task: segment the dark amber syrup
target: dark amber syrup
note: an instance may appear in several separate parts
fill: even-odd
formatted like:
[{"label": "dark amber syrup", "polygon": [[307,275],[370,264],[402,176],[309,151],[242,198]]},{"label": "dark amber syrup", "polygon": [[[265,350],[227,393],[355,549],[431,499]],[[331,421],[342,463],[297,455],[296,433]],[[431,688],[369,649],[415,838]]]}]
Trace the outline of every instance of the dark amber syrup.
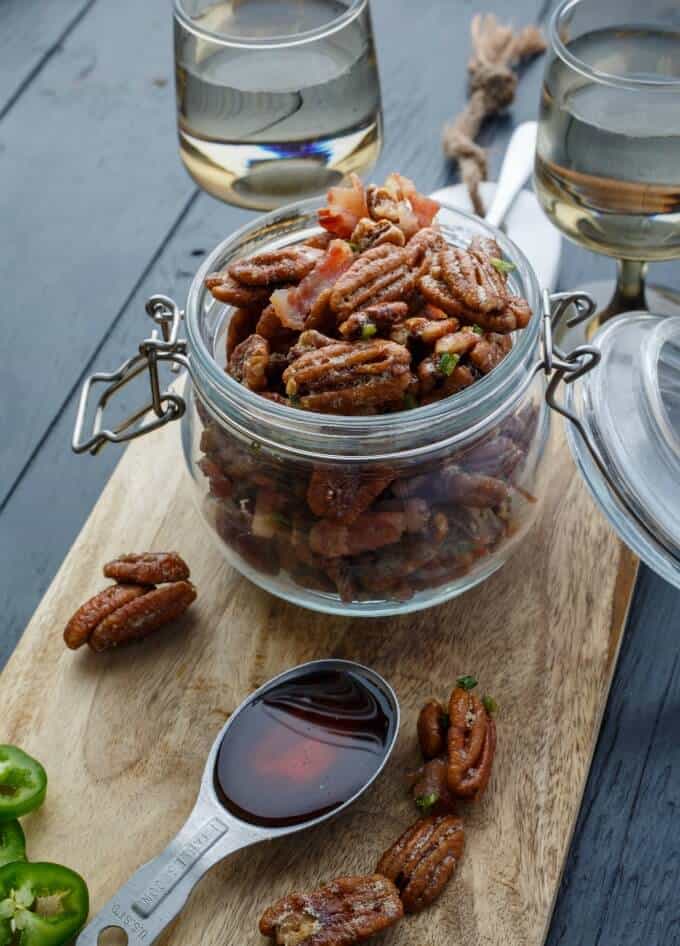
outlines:
[{"label": "dark amber syrup", "polygon": [[393,732],[394,716],[387,698],[373,683],[353,671],[308,671],[272,687],[241,711],[227,730],[218,753],[215,774],[216,791],[225,807],[240,819],[257,825],[277,827],[299,824],[324,815],[350,799],[370,780],[382,763]]}]

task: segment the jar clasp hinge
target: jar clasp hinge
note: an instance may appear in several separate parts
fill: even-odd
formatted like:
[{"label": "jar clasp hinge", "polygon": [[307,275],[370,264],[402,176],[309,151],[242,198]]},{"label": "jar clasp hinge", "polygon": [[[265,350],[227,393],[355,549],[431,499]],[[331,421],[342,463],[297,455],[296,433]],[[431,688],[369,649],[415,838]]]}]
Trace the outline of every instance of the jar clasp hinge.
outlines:
[{"label": "jar clasp hinge", "polygon": [[[154,295],[146,302],[146,311],[160,329],[154,329],[150,337],[140,343],[138,353],[123,363],[116,371],[109,373],[97,372],[87,377],[81,391],[71,448],[78,454],[88,452],[94,455],[107,443],[119,443],[128,441],[157,429],[182,416],[186,409],[185,400],[173,390],[162,391],[158,367],[162,363],[171,363],[173,371],[189,367],[186,351],[186,341],[178,337],[183,313],[172,299],[163,295]],[[149,374],[150,400],[112,428],[104,428],[104,413],[109,400],[122,388],[145,371]],[[91,390],[98,384],[104,384],[103,389],[96,402],[94,419],[87,439],[83,439]]]}]

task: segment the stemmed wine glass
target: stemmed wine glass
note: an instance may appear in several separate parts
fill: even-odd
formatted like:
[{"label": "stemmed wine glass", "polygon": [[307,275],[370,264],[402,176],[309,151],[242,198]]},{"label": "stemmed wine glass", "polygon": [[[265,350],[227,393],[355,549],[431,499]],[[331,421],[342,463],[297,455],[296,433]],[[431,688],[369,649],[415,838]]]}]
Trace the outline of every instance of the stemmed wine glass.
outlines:
[{"label": "stemmed wine glass", "polygon": [[190,174],[204,190],[226,202],[267,211],[288,202],[321,193],[351,172],[368,173],[377,159],[383,142],[380,87],[368,0],[174,0],[174,29],[178,128],[181,158]]},{"label": "stemmed wine glass", "polygon": [[599,307],[599,323],[621,312],[645,308],[660,314],[680,314],[680,295],[665,288],[645,286],[647,262],[680,258],[680,6],[668,0],[566,0],[557,8],[550,25],[550,49],[542,90],[535,169],[535,186],[541,205],[552,220],[570,239],[594,251],[618,259],[617,282],[583,287],[596,297]]}]

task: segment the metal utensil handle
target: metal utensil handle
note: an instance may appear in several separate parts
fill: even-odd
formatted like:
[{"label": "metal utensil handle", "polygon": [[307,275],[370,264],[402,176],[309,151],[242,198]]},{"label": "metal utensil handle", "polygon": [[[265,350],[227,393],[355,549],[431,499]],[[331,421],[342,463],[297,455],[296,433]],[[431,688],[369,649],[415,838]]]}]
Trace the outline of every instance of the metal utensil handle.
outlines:
[{"label": "metal utensil handle", "polygon": [[[122,443],[143,435],[181,417],[187,408],[182,396],[170,391],[161,392],[159,373],[159,363],[171,363],[174,368],[189,368],[185,340],[179,338],[179,329],[183,314],[173,300],[163,295],[154,295],[147,301],[146,312],[161,329],[162,338],[156,330],[140,344],[138,354],[124,362],[117,371],[110,373],[94,373],[86,379],[81,392],[71,448],[77,453],[89,452],[94,455],[107,443]],[[150,400],[111,430],[103,427],[104,411],[110,399],[122,388],[145,371],[149,375]],[[83,432],[91,390],[98,382],[106,385],[97,401],[94,422],[89,436],[83,440]],[[140,420],[153,412],[152,416],[139,425]]]},{"label": "metal utensil handle", "polygon": [[211,867],[230,854],[263,839],[263,833],[253,830],[235,820],[208,799],[201,797],[186,824],[160,855],[142,866],[97,914],[78,936],[75,946],[98,946],[102,932],[111,929],[124,931],[119,940],[135,946],[150,946],[180,912],[195,885]]},{"label": "metal utensil handle", "polygon": [[500,227],[505,217],[533,169],[538,125],[536,121],[527,121],[517,127],[511,137],[503,162],[493,198],[484,219],[492,225]]}]

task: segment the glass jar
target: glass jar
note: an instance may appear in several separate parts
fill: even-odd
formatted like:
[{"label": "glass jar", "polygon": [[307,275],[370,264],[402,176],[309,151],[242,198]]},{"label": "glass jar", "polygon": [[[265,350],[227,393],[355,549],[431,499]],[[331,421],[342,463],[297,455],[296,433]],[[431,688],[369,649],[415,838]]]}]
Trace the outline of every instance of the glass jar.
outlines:
[{"label": "glass jar", "polygon": [[[492,236],[515,268],[509,277],[512,290],[527,299],[534,315],[527,329],[516,334],[512,350],[496,369],[462,392],[426,406],[375,416],[336,416],[305,411],[270,401],[238,384],[225,371],[225,341],[233,308],[215,300],[205,286],[205,277],[239,257],[305,240],[319,231],[316,214],[322,202],[314,198],[260,218],[229,237],[208,256],[191,283],[185,315],[187,342],[178,341],[179,311],[172,301],[156,296],[147,308],[164,328],[164,341],[148,340],[121,371],[131,374],[149,366],[155,416],[133,435],[184,413],[182,439],[186,461],[193,481],[197,510],[231,564],[255,583],[282,598],[319,611],[360,616],[378,616],[420,610],[462,593],[497,571],[517,547],[537,516],[543,489],[549,423],[542,338],[550,322],[533,270],[523,254],[503,233],[466,213],[441,210],[437,221],[449,243],[466,246],[475,235]],[[182,396],[160,393],[156,362],[176,360],[189,369],[191,380]],[[96,448],[95,440],[126,440],[130,435],[119,427],[117,433],[95,431],[95,439],[73,445],[78,450]]]}]

